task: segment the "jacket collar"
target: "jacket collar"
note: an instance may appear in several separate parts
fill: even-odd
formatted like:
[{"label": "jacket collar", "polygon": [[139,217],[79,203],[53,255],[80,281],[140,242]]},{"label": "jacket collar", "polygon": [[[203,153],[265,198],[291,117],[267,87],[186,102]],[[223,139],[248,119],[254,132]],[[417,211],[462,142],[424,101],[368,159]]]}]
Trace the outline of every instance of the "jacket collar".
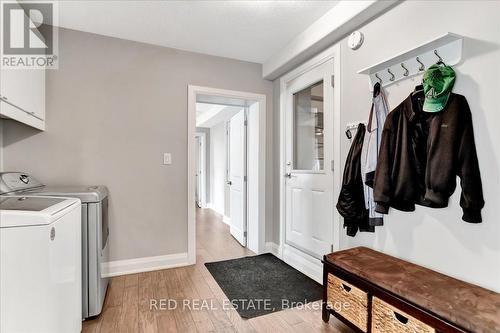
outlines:
[{"label": "jacket collar", "polygon": [[411,93],[405,100],[404,103],[404,112],[406,117],[411,124],[415,119],[416,112],[415,111],[413,107],[413,101],[412,99],[413,97]]},{"label": "jacket collar", "polygon": [[[413,98],[416,98],[417,95],[413,95],[411,94],[403,101],[404,107],[404,111],[405,115],[410,123],[412,123],[415,121],[417,113],[426,112],[421,109],[419,110],[415,110],[414,107]],[[455,94],[451,93],[447,104],[443,110],[438,113],[440,113],[444,112],[448,107],[453,99]]]}]

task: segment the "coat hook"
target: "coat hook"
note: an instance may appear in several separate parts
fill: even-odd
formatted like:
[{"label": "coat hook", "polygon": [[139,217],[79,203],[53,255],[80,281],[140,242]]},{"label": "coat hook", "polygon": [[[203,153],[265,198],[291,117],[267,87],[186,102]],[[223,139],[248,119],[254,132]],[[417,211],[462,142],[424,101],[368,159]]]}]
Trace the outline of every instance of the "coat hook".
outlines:
[{"label": "coat hook", "polygon": [[418,72],[423,71],[425,70],[425,65],[420,61],[419,57],[416,57],[416,61],[420,64],[420,66],[418,70],[420,71]]},{"label": "coat hook", "polygon": [[434,50],[434,54],[438,57],[438,62],[436,63],[444,63],[443,59],[441,58],[437,51],[438,50]]},{"label": "coat hook", "polygon": [[404,63],[401,63],[401,67],[405,70],[405,73],[403,74],[405,77],[409,76],[409,70],[405,67]]},{"label": "coat hook", "polygon": [[378,74],[377,72],[375,75],[375,76],[378,80],[381,85],[383,81],[382,80]]},{"label": "coat hook", "polygon": [[387,70],[387,71],[391,76],[390,81],[394,81],[395,80],[395,76],[390,69],[389,67]]}]

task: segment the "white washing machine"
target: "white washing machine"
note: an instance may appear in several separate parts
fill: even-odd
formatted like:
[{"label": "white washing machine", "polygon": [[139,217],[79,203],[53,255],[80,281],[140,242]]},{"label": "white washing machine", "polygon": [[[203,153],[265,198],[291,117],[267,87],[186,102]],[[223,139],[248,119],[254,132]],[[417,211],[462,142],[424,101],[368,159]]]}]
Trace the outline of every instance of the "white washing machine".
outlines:
[{"label": "white washing machine", "polygon": [[109,251],[108,238],[109,234],[108,219],[108,189],[104,186],[46,186],[28,174],[19,172],[2,172],[0,176],[0,195],[17,195],[63,197],[71,197],[80,199],[81,205],[82,262],[82,318],[87,318],[99,315],[102,310],[108,285],[110,279],[102,274],[104,263],[109,262]]},{"label": "white washing machine", "polygon": [[5,333],[29,332],[44,333],[72,333],[81,332],[82,327],[81,314],[82,301],[81,286],[81,204],[80,199],[30,196],[0,196],[0,332]]}]

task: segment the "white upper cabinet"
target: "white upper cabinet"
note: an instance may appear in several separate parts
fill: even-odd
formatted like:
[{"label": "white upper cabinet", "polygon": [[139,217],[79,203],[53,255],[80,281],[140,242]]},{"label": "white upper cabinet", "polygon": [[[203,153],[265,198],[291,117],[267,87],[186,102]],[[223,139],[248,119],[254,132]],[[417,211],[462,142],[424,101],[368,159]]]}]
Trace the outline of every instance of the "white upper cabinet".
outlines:
[{"label": "white upper cabinet", "polygon": [[[26,124],[41,130],[45,130],[45,81],[46,69],[28,68],[9,69],[0,65],[0,117],[5,118],[9,118]],[[17,11],[23,15],[23,9],[19,6]],[[24,23],[30,19],[24,14]],[[24,32],[16,30],[18,34]]]},{"label": "white upper cabinet", "polygon": [[44,130],[45,126],[45,70],[39,69],[2,69],[0,73],[0,94],[1,98],[0,107],[0,115],[9,118],[19,121],[33,127]]}]

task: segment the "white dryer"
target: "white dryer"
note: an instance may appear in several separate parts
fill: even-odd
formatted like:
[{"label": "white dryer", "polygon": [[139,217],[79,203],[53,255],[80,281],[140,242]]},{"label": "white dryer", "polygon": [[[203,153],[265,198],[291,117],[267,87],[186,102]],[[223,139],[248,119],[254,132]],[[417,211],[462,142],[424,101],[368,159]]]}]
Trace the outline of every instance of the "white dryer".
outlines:
[{"label": "white dryer", "polygon": [[82,301],[81,284],[81,204],[79,199],[29,196],[0,196],[0,333],[20,332],[75,333],[82,330],[81,311]]}]

